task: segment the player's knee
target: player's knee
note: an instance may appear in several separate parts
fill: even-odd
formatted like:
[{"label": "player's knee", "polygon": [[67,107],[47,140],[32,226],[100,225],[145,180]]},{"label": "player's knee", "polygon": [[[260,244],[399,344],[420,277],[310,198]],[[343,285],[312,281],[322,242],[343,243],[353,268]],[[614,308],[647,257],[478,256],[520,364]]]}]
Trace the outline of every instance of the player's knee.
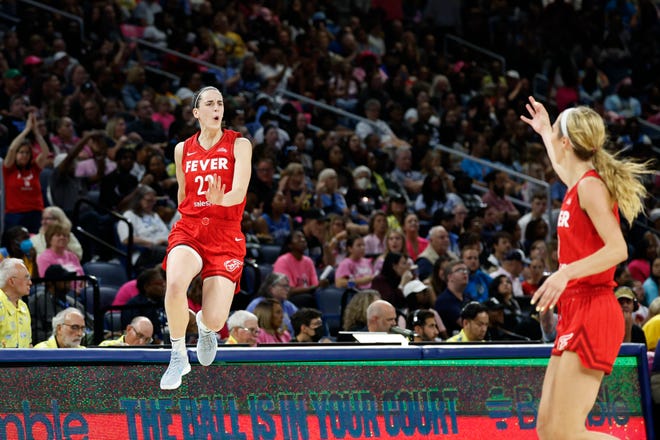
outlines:
[{"label": "player's knee", "polygon": [[221,330],[225,323],[227,318],[226,314],[220,312],[212,311],[206,311],[206,310],[202,312],[202,321],[205,326],[210,329],[217,332],[217,331]]},{"label": "player's knee", "polygon": [[185,283],[178,280],[172,280],[168,279],[166,285],[166,295],[173,298],[178,297],[187,297],[188,285]]}]

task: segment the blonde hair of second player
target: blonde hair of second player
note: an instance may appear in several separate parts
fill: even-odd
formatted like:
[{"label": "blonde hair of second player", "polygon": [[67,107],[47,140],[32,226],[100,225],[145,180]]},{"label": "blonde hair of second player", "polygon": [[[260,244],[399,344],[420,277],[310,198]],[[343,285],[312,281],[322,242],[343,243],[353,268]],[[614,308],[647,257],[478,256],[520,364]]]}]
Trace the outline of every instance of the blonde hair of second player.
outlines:
[{"label": "blonde hair of second player", "polygon": [[[583,106],[564,111],[570,111],[565,117],[567,135],[573,147],[573,151],[580,160],[592,160],[596,170],[600,175],[613,198],[617,203],[624,217],[630,222],[643,210],[642,198],[646,195],[646,190],[639,178],[644,174],[648,174],[652,172],[646,165],[629,161],[621,161],[603,148],[608,140],[604,122],[600,115],[590,108]],[[559,137],[563,136],[560,129]]]}]

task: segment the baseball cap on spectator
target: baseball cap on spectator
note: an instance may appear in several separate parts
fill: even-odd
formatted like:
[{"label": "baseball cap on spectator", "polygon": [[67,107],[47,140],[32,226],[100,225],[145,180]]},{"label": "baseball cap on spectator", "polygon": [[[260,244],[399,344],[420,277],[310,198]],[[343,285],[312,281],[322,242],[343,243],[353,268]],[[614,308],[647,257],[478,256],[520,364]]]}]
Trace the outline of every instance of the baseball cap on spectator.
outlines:
[{"label": "baseball cap on spectator", "polygon": [[514,70],[509,70],[506,72],[506,76],[512,78],[516,79],[520,79],[520,75],[519,75],[518,71]]},{"label": "baseball cap on spectator", "polygon": [[13,79],[20,78],[22,75],[20,71],[17,69],[13,68],[5,71],[3,75],[3,78],[8,79]]},{"label": "baseball cap on spectator", "polygon": [[482,303],[489,311],[501,310],[505,309],[505,305],[500,302],[497,298],[493,297],[492,297]]},{"label": "baseball cap on spectator", "polygon": [[639,305],[635,294],[630,287],[624,286],[620,286],[615,289],[615,296],[617,300],[624,298],[628,299],[633,302],[633,311],[637,311],[639,309]]},{"label": "baseball cap on spectator", "polygon": [[428,289],[428,286],[421,281],[420,280],[414,279],[405,284],[403,290],[403,294],[406,298],[414,293],[419,293],[424,291]]},{"label": "baseball cap on spectator", "polygon": [[322,221],[327,220],[327,217],[325,212],[321,209],[316,208],[312,208],[303,211],[302,214],[303,219],[319,220]]},{"label": "baseball cap on spectator", "polygon": [[24,66],[37,65],[42,63],[43,61],[40,57],[32,55],[29,55],[24,59],[23,64]]},{"label": "baseball cap on spectator", "polygon": [[620,286],[622,287],[618,287],[615,291],[615,296],[617,299],[622,298],[627,298],[631,300],[635,300],[636,298],[634,292],[629,287],[625,286]]},{"label": "baseball cap on spectator", "polygon": [[523,251],[519,249],[512,249],[505,255],[504,260],[505,261],[519,261],[525,264],[529,264],[530,260],[526,257]]},{"label": "baseball cap on spectator", "polygon": [[68,58],[68,54],[67,53],[63,51],[58,51],[60,52],[56,52],[53,57],[53,62],[57,62],[63,59]]},{"label": "baseball cap on spectator", "polygon": [[45,279],[54,280],[63,280],[71,278],[77,275],[75,272],[71,272],[65,269],[62,265],[55,264],[48,267],[45,272],[44,277]]}]

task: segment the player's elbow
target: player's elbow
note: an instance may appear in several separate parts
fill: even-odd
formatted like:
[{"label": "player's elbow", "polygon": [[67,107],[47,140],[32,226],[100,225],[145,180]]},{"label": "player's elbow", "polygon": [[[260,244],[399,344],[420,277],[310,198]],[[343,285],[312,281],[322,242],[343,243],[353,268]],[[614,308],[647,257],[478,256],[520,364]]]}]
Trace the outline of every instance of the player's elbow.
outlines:
[{"label": "player's elbow", "polygon": [[627,261],[628,257],[628,248],[626,243],[624,239],[616,241],[613,245],[610,250],[610,255],[617,261],[614,263],[618,264],[624,261]]}]

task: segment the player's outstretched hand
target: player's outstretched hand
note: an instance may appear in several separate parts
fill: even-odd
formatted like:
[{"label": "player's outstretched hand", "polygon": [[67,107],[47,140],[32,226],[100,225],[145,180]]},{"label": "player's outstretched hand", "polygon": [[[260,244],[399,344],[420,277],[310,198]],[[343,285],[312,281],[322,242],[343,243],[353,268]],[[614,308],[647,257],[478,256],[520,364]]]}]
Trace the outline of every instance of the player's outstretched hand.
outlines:
[{"label": "player's outstretched hand", "polygon": [[206,197],[207,201],[211,203],[216,205],[220,205],[224,198],[226,185],[222,184],[220,176],[214,174],[209,184],[209,188],[206,192]]},{"label": "player's outstretched hand", "polygon": [[545,130],[551,130],[551,126],[549,116],[545,108],[542,103],[537,102],[534,98],[530,96],[528,105],[526,103],[526,108],[531,117],[531,119],[521,114],[520,119],[532,127],[538,134],[542,135]]}]

